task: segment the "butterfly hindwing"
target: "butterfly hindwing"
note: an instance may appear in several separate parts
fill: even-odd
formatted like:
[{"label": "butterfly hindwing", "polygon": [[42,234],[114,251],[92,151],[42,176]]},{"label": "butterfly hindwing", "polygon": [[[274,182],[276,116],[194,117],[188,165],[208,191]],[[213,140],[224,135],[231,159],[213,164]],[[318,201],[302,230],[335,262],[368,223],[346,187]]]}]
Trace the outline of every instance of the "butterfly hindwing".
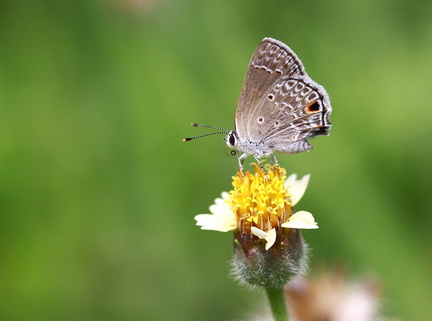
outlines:
[{"label": "butterfly hindwing", "polygon": [[313,81],[306,75],[300,75],[300,77],[284,77],[274,84],[265,94],[250,114],[246,130],[251,141],[257,142],[261,142],[274,151],[285,153],[295,153],[312,148],[305,140],[317,135],[327,135],[330,128],[329,116],[331,108],[327,94],[324,88]]}]

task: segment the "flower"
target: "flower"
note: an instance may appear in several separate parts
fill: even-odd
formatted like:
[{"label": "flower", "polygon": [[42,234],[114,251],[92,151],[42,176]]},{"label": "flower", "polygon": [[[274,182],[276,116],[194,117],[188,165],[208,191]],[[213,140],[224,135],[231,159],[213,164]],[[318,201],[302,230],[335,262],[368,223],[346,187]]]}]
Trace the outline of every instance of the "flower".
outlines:
[{"label": "flower", "polygon": [[217,198],[210,208],[211,214],[200,214],[194,217],[201,229],[226,232],[232,230],[234,234],[234,245],[233,274],[242,281],[254,285],[262,285],[273,288],[280,288],[295,275],[305,273],[307,269],[307,257],[308,249],[298,229],[317,229],[318,226],[310,212],[302,211],[293,214],[292,208],[302,198],[311,176],[307,175],[298,180],[295,174],[286,177],[286,171],[277,165],[267,166],[264,173],[259,165],[255,164],[254,173],[238,171],[233,178],[233,189],[229,193],[223,192],[221,198]]},{"label": "flower", "polygon": [[[304,276],[298,277],[284,287],[284,298],[289,311],[290,320],[295,320],[310,321],[314,320],[351,321],[395,321],[399,320],[382,314],[382,299],[383,291],[380,280],[367,276],[363,276],[355,278],[349,277],[345,268],[341,267],[334,269],[326,267],[315,268],[315,273],[307,277]],[[262,305],[258,305],[254,310],[248,312],[248,316],[241,320],[260,321],[268,321],[275,320],[271,313],[271,311]]]},{"label": "flower", "polygon": [[291,215],[291,208],[298,203],[304,194],[311,175],[306,175],[297,181],[297,174],[292,174],[285,181],[285,170],[275,166],[271,167],[265,175],[256,164],[254,176],[248,171],[243,174],[239,171],[233,178],[234,189],[229,192],[222,192],[222,197],[215,200],[215,204],[210,206],[210,214],[200,214],[195,216],[196,224],[204,230],[212,230],[224,232],[237,229],[244,231],[266,241],[266,250],[273,246],[276,240],[276,227],[300,229],[317,229],[318,227],[311,212],[301,211]]},{"label": "flower", "polygon": [[381,290],[379,281],[365,277],[358,279],[349,279],[343,269],[330,270],[329,268],[322,269],[314,275],[307,278],[300,277],[289,283],[285,288],[285,294],[292,320],[318,320],[325,316],[329,320],[375,321],[380,320],[391,320],[379,315]]}]

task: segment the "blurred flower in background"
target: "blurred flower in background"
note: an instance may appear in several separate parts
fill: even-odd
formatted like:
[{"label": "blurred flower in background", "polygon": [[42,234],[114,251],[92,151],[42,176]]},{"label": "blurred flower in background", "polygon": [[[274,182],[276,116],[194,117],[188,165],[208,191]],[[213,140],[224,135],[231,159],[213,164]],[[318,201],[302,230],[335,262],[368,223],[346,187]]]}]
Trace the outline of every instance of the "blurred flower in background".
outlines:
[{"label": "blurred flower in background", "polygon": [[[379,284],[376,280],[367,278],[361,279],[349,279],[343,271],[339,270],[321,269],[321,271],[306,277],[302,276],[297,277],[285,287],[285,296],[291,321],[397,321],[396,319],[384,317],[381,313],[381,288]],[[254,317],[252,313],[248,320],[259,321],[271,321],[273,318],[269,311],[258,312]]]}]

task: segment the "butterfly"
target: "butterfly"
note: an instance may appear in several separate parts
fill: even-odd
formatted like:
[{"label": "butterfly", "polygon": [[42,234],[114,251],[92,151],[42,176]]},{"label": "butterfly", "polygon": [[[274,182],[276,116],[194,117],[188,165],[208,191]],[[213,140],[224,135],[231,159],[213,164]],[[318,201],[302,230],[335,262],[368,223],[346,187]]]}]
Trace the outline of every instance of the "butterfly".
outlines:
[{"label": "butterfly", "polygon": [[302,63],[295,53],[285,44],[272,38],[264,38],[256,49],[250,61],[235,113],[235,129],[227,131],[220,127],[191,124],[196,127],[207,127],[223,129],[224,132],[213,133],[196,137],[183,139],[185,141],[213,134],[227,133],[225,141],[229,147],[242,152],[238,159],[240,169],[243,169],[242,165],[245,158],[252,154],[260,165],[260,159],[266,157],[272,157],[277,164],[275,152],[291,154],[309,150],[313,147],[307,140],[318,135],[328,135],[331,127],[329,116],[332,110],[329,97],[324,87],[312,80],[306,72]]}]

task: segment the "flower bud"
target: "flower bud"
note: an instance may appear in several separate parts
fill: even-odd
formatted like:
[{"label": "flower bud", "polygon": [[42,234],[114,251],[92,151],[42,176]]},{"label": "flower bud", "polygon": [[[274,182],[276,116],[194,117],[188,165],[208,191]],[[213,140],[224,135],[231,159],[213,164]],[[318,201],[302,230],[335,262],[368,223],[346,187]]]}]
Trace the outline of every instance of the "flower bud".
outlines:
[{"label": "flower bud", "polygon": [[298,229],[287,229],[280,227],[275,228],[276,234],[276,239],[274,245],[267,250],[262,240],[244,233],[234,232],[234,257],[232,261],[233,268],[232,272],[235,277],[243,283],[255,286],[258,285],[274,288],[281,288],[296,275],[306,273],[308,266],[308,247]]}]

